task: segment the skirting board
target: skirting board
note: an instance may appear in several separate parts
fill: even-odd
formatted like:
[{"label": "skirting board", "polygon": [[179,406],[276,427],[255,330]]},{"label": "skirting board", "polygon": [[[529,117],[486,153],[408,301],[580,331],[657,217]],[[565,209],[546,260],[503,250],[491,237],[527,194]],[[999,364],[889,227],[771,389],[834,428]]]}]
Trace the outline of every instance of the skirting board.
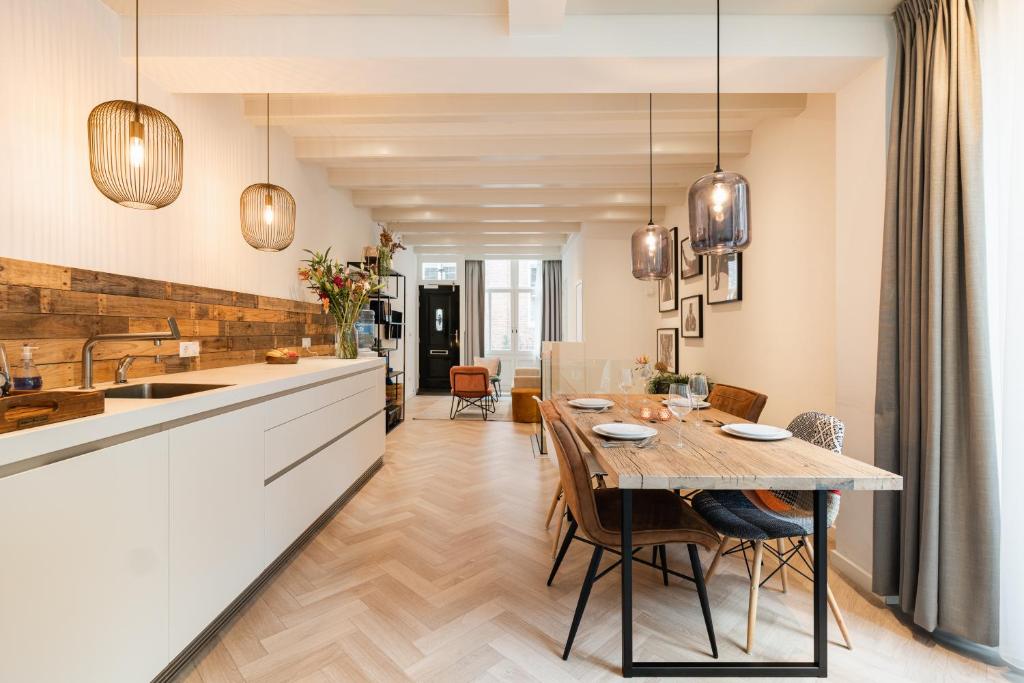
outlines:
[{"label": "skirting board", "polygon": [[153,683],[165,683],[171,680],[178,671],[188,663],[200,652],[225,624],[235,617],[260,590],[328,523],[381,468],[383,464],[383,456],[378,459],[287,548],[179,654],[153,679]]},{"label": "skirting board", "polygon": [[872,577],[871,573],[847,558],[836,550],[832,550],[830,554],[830,563],[831,567],[862,591],[868,594],[872,594]]}]

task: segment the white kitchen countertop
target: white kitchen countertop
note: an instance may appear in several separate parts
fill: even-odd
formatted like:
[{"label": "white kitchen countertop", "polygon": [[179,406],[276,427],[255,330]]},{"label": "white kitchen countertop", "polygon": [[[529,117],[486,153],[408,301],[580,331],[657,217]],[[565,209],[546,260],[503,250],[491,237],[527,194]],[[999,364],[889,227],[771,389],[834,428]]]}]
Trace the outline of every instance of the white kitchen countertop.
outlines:
[{"label": "white kitchen countertop", "polygon": [[[105,412],[97,415],[22,430],[0,435],[0,467],[26,459],[59,451],[138,430],[152,427],[313,384],[384,366],[384,358],[343,359],[307,357],[292,365],[252,364],[131,379],[128,384],[163,383],[228,384],[232,386],[166,399],[105,399]],[[105,389],[115,385],[107,383],[98,385],[96,389]]]}]

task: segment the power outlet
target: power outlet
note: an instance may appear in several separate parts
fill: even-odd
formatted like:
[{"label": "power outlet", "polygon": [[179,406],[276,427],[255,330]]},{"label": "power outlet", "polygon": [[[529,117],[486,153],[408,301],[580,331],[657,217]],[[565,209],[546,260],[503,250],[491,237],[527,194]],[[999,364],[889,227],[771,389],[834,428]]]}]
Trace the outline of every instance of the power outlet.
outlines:
[{"label": "power outlet", "polygon": [[179,356],[183,358],[199,357],[200,353],[200,341],[192,341],[190,342],[180,342],[179,347]]},{"label": "power outlet", "polygon": [[301,346],[303,349],[307,349],[311,348],[311,338],[305,337],[304,336],[301,340]]}]

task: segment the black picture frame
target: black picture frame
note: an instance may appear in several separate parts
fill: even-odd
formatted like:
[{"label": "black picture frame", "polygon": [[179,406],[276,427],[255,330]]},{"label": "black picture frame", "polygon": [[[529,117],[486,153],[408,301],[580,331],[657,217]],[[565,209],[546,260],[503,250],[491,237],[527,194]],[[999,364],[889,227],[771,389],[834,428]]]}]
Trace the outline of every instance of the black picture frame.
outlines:
[{"label": "black picture frame", "polygon": [[669,230],[670,234],[670,243],[669,256],[670,262],[669,275],[658,283],[658,312],[668,312],[678,310],[678,295],[677,266],[678,228],[674,227]]},{"label": "black picture frame", "polygon": [[662,356],[663,343],[669,344],[672,356],[671,360],[671,364],[666,363],[668,370],[674,374],[678,374],[679,366],[679,328],[658,328],[656,332],[656,362],[663,362],[667,361]]},{"label": "black picture frame", "polygon": [[[707,295],[708,305],[715,305],[742,301],[742,274],[743,268],[742,253],[737,252],[732,254],[722,255],[709,255],[707,269]],[[735,261],[735,286],[732,287],[729,263]],[[719,278],[719,284],[713,293],[712,286],[712,278]],[[724,275],[726,281],[723,289],[720,278]],[[724,289],[725,293],[724,298],[720,291]]]},{"label": "black picture frame", "polygon": [[[685,339],[698,339],[703,338],[703,295],[699,294],[680,298],[680,336]],[[695,318],[695,329],[687,329],[689,325],[689,317],[692,313]]]},{"label": "black picture frame", "polygon": [[[678,260],[680,272],[680,280],[686,280],[703,275],[704,271],[703,265],[704,261],[703,257],[692,252],[692,248],[690,251],[694,257],[691,261],[683,257],[686,246],[690,244],[690,236],[682,238],[679,242],[678,255]],[[688,269],[685,264],[689,261],[697,265]]]}]

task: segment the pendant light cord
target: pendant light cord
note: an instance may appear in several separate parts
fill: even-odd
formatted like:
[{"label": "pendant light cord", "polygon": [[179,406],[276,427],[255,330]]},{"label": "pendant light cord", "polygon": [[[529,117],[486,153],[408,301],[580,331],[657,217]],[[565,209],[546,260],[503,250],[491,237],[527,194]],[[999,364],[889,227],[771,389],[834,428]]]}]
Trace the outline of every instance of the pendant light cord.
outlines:
[{"label": "pendant light cord", "polygon": [[721,163],[721,69],[720,63],[721,61],[721,51],[720,44],[721,38],[720,21],[720,0],[716,0],[716,163],[715,172],[718,173],[722,172]]},{"label": "pendant light cord", "polygon": [[653,94],[649,92],[649,225],[653,225],[653,134]]},{"label": "pendant light cord", "polygon": [[136,69],[135,80],[135,91],[136,111],[139,103],[139,0],[136,0],[135,5],[135,65]]},{"label": "pendant light cord", "polygon": [[266,95],[266,184],[270,185],[270,94],[269,91]]}]

